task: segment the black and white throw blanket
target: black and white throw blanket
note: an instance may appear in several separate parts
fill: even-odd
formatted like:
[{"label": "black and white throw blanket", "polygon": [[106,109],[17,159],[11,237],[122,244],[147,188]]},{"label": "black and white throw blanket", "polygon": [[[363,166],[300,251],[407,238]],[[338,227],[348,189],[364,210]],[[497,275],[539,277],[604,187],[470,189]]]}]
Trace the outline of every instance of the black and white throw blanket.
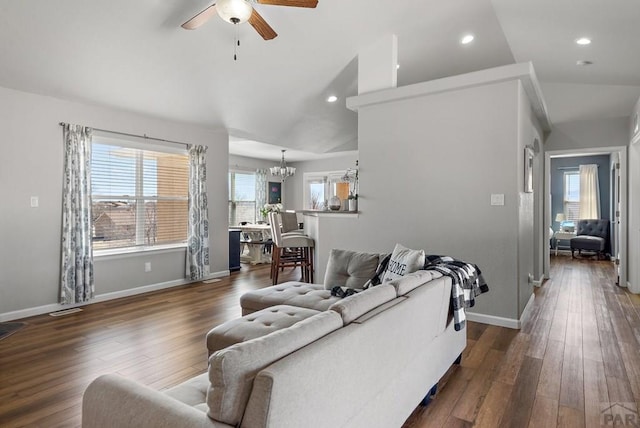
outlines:
[{"label": "black and white throw blanket", "polygon": [[451,304],[453,310],[454,322],[454,327],[457,332],[466,326],[466,318],[465,309],[475,306],[475,297],[481,294],[490,291],[483,277],[479,268],[475,265],[447,256],[428,255],[425,259],[425,265],[424,270],[434,270],[452,279]]},{"label": "black and white throw blanket", "polygon": [[[475,306],[475,298],[481,294],[490,291],[485,281],[480,270],[476,265],[455,259],[449,256],[427,255],[425,258],[424,270],[433,270],[451,278],[452,282],[451,297],[451,307],[453,311],[454,321],[454,327],[456,331],[462,330],[466,325],[466,316],[465,309]],[[380,265],[375,275],[363,288],[363,290],[380,284],[381,279],[389,261],[389,256],[387,256]],[[349,288],[341,286],[336,286],[331,289],[331,295],[343,298],[357,293],[362,290]]]}]

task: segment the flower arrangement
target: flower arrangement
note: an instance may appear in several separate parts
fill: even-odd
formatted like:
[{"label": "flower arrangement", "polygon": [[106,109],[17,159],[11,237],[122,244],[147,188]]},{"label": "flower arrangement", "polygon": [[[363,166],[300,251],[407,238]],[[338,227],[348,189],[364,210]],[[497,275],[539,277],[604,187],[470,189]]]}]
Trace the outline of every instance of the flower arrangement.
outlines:
[{"label": "flower arrangement", "polygon": [[280,203],[275,203],[277,204],[266,204],[260,209],[260,213],[261,213],[263,217],[267,217],[268,213],[273,212],[278,213],[282,211],[284,206]]},{"label": "flower arrangement", "polygon": [[353,199],[358,200],[358,161],[356,161],[356,169],[348,168],[347,170],[342,178],[342,182],[346,182],[349,183],[349,192],[348,199],[353,200]]}]

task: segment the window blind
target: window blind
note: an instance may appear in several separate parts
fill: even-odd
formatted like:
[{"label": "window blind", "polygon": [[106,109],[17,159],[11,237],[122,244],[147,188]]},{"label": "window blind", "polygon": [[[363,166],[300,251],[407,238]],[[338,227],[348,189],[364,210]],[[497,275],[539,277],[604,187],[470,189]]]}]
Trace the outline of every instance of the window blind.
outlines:
[{"label": "window blind", "polygon": [[93,240],[94,250],[147,246],[154,246],[186,242],[188,222],[188,179],[189,165],[187,152],[165,151],[158,149],[151,150],[129,147],[125,144],[110,144],[93,141],[91,158]]},{"label": "window blind", "polygon": [[564,177],[564,211],[566,220],[571,221],[579,220],[580,194],[580,174],[576,171],[574,172],[565,172]]}]

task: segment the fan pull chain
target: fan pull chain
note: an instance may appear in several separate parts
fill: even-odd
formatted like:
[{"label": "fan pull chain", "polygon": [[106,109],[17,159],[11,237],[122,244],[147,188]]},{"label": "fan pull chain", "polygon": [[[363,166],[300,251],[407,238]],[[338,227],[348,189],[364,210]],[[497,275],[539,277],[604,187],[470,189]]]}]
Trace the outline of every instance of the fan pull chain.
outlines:
[{"label": "fan pull chain", "polygon": [[239,30],[238,23],[235,23],[235,28],[234,47],[234,61],[238,60],[237,59],[237,49],[240,45],[239,34]]}]

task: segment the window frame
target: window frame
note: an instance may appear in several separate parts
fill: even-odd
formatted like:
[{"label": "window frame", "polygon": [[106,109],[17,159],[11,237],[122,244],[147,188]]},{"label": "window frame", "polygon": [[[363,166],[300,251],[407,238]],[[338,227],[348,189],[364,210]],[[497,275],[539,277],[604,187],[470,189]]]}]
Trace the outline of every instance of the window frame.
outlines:
[{"label": "window frame", "polygon": [[[141,141],[136,137],[116,138],[95,133],[92,138],[92,158],[91,162],[92,174],[91,207],[93,212],[95,201],[104,201],[108,200],[123,201],[130,203],[135,203],[135,245],[117,247],[95,248],[95,227],[93,223],[92,240],[94,256],[116,256],[142,252],[159,251],[163,252],[169,250],[187,248],[188,228],[184,228],[184,241],[154,244],[145,242],[145,203],[151,201],[187,201],[185,216],[188,225],[188,183],[185,196],[144,196],[144,152],[158,152],[167,154],[182,155],[186,157],[187,172],[189,167],[188,152],[186,146],[179,147],[175,144]],[[135,173],[135,195],[115,195],[93,194],[94,173],[93,156],[94,144],[114,146],[137,150],[135,162],[136,166]]]},{"label": "window frame", "polygon": [[[256,182],[255,184],[256,171],[247,169],[235,168],[229,168],[228,173],[228,192],[229,190],[228,199],[228,226],[233,227],[238,225],[236,207],[238,202],[253,202],[253,219],[252,223],[254,223],[258,220],[257,217]],[[235,174],[254,175],[254,185],[253,200],[239,201],[233,199],[232,195],[235,195],[235,178]],[[235,213],[232,215],[232,211]],[[233,222],[231,221],[233,216]]]},{"label": "window frame", "polygon": [[[303,209],[310,211],[325,211],[323,207],[332,197],[336,195],[336,183],[344,183],[343,178],[345,175],[345,170],[336,170],[334,171],[310,172],[305,172],[303,175]],[[311,208],[311,198],[310,185],[319,183],[324,182],[324,200],[320,201],[319,202],[320,207],[316,209]]]}]

